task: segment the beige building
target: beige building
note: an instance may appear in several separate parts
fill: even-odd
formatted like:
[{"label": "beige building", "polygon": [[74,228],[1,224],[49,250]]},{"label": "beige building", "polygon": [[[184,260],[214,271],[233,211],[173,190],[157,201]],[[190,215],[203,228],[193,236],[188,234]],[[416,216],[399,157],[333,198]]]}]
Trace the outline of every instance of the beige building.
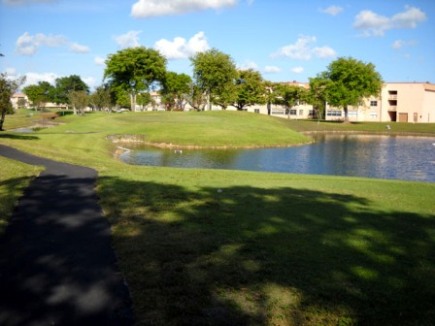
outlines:
[{"label": "beige building", "polygon": [[12,105],[14,109],[19,109],[17,108],[22,107],[27,108],[28,104],[28,99],[26,95],[22,93],[16,93],[12,95],[11,100]]},{"label": "beige building", "polygon": [[[397,83],[385,83],[382,88],[381,93],[379,97],[372,97],[365,100],[363,105],[356,107],[350,107],[348,111],[349,121],[384,122],[401,122],[424,123],[435,123],[435,84],[427,83]],[[327,105],[326,112],[326,120],[339,120],[344,119],[344,114],[341,110]]]}]

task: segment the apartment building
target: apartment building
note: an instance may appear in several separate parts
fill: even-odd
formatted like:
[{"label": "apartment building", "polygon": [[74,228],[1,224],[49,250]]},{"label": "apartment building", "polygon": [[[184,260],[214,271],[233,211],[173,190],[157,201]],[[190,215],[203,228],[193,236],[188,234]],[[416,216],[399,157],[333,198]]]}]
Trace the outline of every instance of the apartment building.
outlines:
[{"label": "apartment building", "polygon": [[[385,83],[382,88],[381,93],[378,97],[371,97],[365,100],[361,106],[355,107],[349,107],[348,116],[350,121],[395,122],[428,123],[435,123],[435,84],[425,83],[391,82],[393,83]],[[344,119],[344,113],[339,109],[327,105],[326,112],[326,120],[340,120]]]}]

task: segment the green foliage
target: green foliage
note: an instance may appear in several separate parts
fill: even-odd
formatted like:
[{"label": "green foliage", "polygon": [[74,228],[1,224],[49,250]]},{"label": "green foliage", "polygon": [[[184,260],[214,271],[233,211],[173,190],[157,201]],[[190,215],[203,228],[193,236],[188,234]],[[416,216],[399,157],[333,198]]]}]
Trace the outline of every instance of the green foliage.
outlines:
[{"label": "green foliage", "polygon": [[205,52],[200,52],[191,58],[191,60],[193,67],[193,78],[198,90],[206,95],[212,102],[225,108],[236,100],[236,93],[235,82],[238,76],[236,68],[232,58],[228,55],[215,49],[212,49]]},{"label": "green foliage", "polygon": [[333,81],[317,76],[319,77],[310,78],[309,85],[310,89],[309,90],[309,95],[307,101],[308,103],[312,104],[316,112],[318,118],[324,118],[326,106],[327,98],[327,90],[329,85]]},{"label": "green foliage", "polygon": [[318,75],[317,78],[329,81],[329,83],[325,82],[326,86],[326,94],[328,103],[336,107],[340,107],[344,109],[346,120],[347,118],[347,107],[353,105],[359,105],[363,99],[373,95],[378,95],[382,86],[382,78],[376,70],[374,65],[370,63],[365,63],[353,58],[344,58],[342,57],[332,62],[328,67],[326,71]]},{"label": "green foliage", "polygon": [[147,90],[153,82],[162,82],[164,79],[166,71],[166,59],[156,50],[143,47],[136,47],[134,48],[127,48],[109,56],[106,62],[106,68],[104,73],[104,77],[109,79],[110,83],[116,86],[119,86],[128,91],[133,87],[136,91]]},{"label": "green foliage", "polygon": [[185,103],[185,99],[190,95],[191,91],[191,87],[192,81],[191,77],[184,73],[178,74],[174,72],[167,72],[161,93],[163,101],[169,110],[183,110]]},{"label": "green foliage", "polygon": [[25,78],[19,78],[15,80],[8,79],[7,75],[2,73],[0,76],[0,131],[3,131],[3,126],[5,119],[6,114],[14,113],[11,101],[10,102],[11,97],[18,88],[18,87],[24,83]]},{"label": "green foliage", "polygon": [[236,84],[236,88],[237,96],[235,103],[233,105],[239,110],[243,110],[245,107],[257,104],[261,104],[265,103],[265,86],[261,75],[259,72],[252,69],[242,70],[238,71],[238,76]]},{"label": "green foliage", "polygon": [[93,110],[97,110],[99,111],[103,109],[107,109],[111,107],[112,103],[111,93],[109,87],[106,85],[101,85],[96,88],[94,92],[90,95],[89,100],[90,105],[95,109]]},{"label": "green foliage", "polygon": [[281,83],[275,85],[274,90],[274,104],[284,105],[288,108],[290,108],[301,103],[305,103],[308,98],[308,91],[304,88],[296,85],[292,85]]},{"label": "green foliage", "polygon": [[151,103],[152,103],[153,100],[149,92],[144,92],[137,94],[137,104],[143,107]]},{"label": "green foliage", "polygon": [[73,91],[84,91],[89,94],[89,89],[88,85],[84,82],[82,80],[79,75],[71,75],[66,77],[57,78],[55,82],[55,88],[54,92],[53,101],[58,104],[71,104],[70,101],[69,93]]},{"label": "green foliage", "polygon": [[86,91],[82,90],[80,91],[70,91],[68,95],[69,101],[73,107],[74,113],[75,114],[77,114],[77,110],[81,113],[83,113],[83,110],[88,106],[89,102],[89,96]]},{"label": "green foliage", "polygon": [[32,104],[36,109],[40,109],[46,103],[54,100],[54,98],[56,91],[54,87],[49,83],[45,81],[41,81],[34,85],[29,85],[23,88],[23,92],[27,95],[28,99],[32,102]]},{"label": "green foliage", "polygon": [[153,49],[142,47],[136,47],[122,50],[110,55],[106,61],[106,66],[103,77],[108,79],[110,85],[114,87],[116,90],[129,92],[131,95],[131,105],[133,111],[135,109],[136,99],[136,94],[142,91],[148,91],[153,83],[162,83],[165,77],[166,71],[166,59],[157,51]]}]

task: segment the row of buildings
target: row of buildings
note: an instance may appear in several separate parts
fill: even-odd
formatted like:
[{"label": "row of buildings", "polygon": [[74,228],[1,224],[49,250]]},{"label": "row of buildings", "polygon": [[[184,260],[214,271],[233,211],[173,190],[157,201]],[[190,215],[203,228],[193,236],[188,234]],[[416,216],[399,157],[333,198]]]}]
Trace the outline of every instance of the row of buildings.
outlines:
[{"label": "row of buildings", "polygon": [[[348,117],[350,121],[359,122],[400,122],[423,123],[435,123],[435,84],[429,83],[384,83],[380,96],[367,98],[361,106],[348,108]],[[271,110],[271,115],[289,119],[308,119],[313,118],[315,114],[312,105],[304,104],[300,104],[291,108],[287,108],[279,105],[272,105]],[[344,111],[326,104],[325,116],[326,120],[344,120]],[[154,100],[152,105],[139,109],[144,111],[159,110],[163,110],[158,93],[152,93]],[[247,111],[263,114],[268,114],[268,110],[267,105],[256,105],[247,107]],[[28,102],[25,94],[17,93],[11,99],[14,107],[18,107],[20,102]],[[301,87],[307,88],[310,86],[306,83],[295,83]],[[216,111],[220,107],[211,107]],[[187,105],[186,110],[190,109]]]},{"label": "row of buildings", "polygon": [[[362,105],[355,107],[349,107],[348,112],[348,117],[350,121],[359,122],[400,122],[423,123],[435,123],[435,84],[414,82],[412,83],[384,83],[380,96],[367,98]],[[314,114],[313,106],[306,104],[301,104],[288,109],[276,105],[272,106],[272,115],[284,117],[290,119],[306,119],[313,118]],[[341,109],[331,106],[326,103],[326,109],[325,116],[326,120],[344,120],[344,113]],[[267,106],[255,106],[249,107],[248,111],[267,114]],[[309,88],[308,84],[304,83],[298,83],[300,87]]]}]

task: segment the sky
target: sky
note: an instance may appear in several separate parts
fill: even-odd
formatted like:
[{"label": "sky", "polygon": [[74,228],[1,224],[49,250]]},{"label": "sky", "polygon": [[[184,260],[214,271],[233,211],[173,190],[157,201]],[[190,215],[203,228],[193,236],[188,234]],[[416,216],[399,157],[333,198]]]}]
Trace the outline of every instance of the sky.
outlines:
[{"label": "sky", "polygon": [[340,57],[351,57],[374,64],[385,82],[435,82],[435,0],[308,0],[302,1],[294,0],[0,0],[0,62],[0,72],[8,74],[11,78],[26,75],[26,85],[46,81],[54,84],[56,78],[77,74],[92,88],[102,85],[106,59],[109,55],[128,47],[142,46],[159,50],[167,59],[167,70],[192,75],[191,57],[197,53],[214,48],[229,55],[239,69],[251,68],[260,72],[265,80],[277,82],[284,81],[308,82],[310,78],[325,70],[332,61]]}]

